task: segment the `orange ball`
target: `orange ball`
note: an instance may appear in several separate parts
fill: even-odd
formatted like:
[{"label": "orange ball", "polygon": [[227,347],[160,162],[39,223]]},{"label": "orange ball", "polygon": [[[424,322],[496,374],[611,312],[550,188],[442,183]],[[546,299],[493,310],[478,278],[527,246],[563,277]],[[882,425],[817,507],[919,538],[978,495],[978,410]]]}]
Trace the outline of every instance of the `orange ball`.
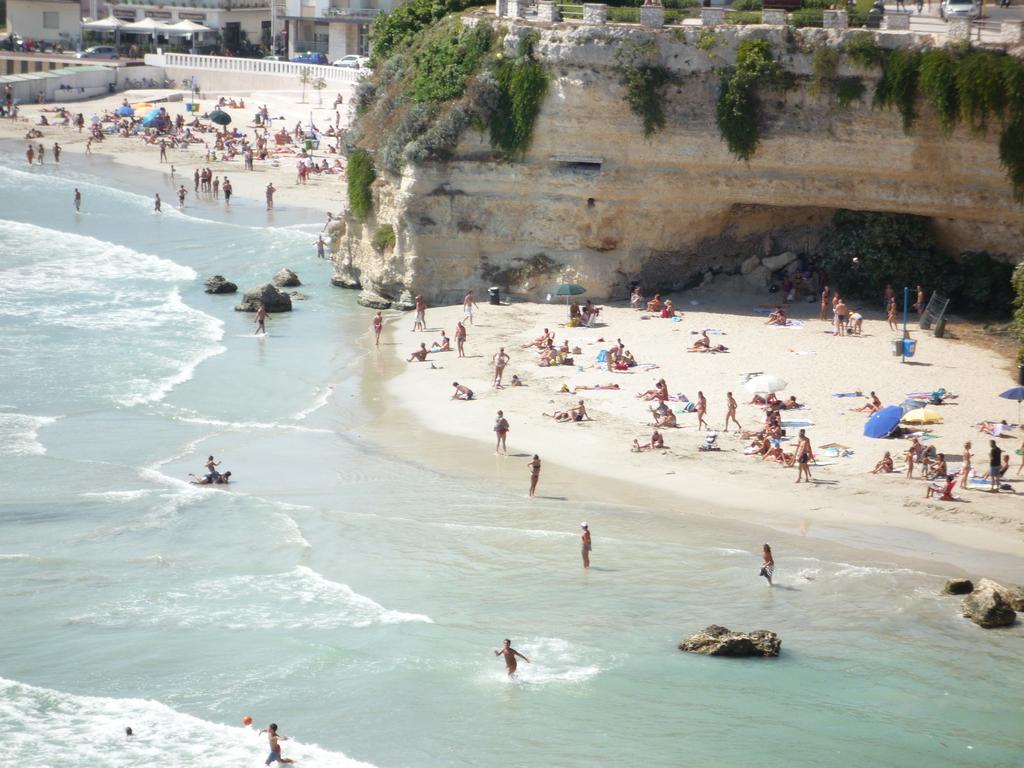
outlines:
[{"label": "orange ball", "polygon": [[254,719],[250,716],[246,715],[243,719],[243,724],[247,726],[251,725]]}]

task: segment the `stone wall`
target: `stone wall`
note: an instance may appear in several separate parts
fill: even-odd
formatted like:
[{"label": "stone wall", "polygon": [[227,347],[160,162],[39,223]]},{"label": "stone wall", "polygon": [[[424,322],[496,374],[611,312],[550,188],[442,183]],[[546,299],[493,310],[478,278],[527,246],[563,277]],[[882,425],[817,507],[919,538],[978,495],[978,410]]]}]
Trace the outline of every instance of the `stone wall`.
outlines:
[{"label": "stone wall", "polygon": [[[1024,255],[1024,209],[1013,201],[1010,185],[998,159],[998,130],[982,136],[962,129],[946,138],[926,105],[912,135],[903,134],[898,113],[870,107],[870,86],[865,102],[844,110],[808,94],[805,81],[790,91],[763,94],[762,142],[749,164],[735,160],[720,137],[714,116],[720,77],[716,69],[734,59],[737,43],[749,36],[767,38],[792,72],[809,76],[813,48],[826,40],[830,32],[772,27],[720,28],[712,51],[698,48],[699,27],[660,31],[613,25],[538,29],[537,55],[548,64],[552,79],[530,150],[521,161],[507,162],[494,155],[484,134],[468,130],[451,161],[408,168],[401,179],[379,179],[374,185],[377,212],[367,223],[350,222],[335,255],[336,278],[396,300],[421,292],[435,301],[457,301],[466,289],[499,284],[508,291],[538,298],[562,277],[588,286],[588,295],[625,297],[627,283],[640,278],[648,288],[675,289],[708,281],[708,275],[738,274],[751,256],[812,249],[834,209],[902,212],[934,217],[937,237],[955,249],[987,250],[1020,261]],[[628,39],[656,40],[663,63],[681,77],[665,91],[666,129],[645,140],[640,120],[629,109],[614,68],[614,52]],[[380,255],[369,245],[373,231],[382,224],[393,224],[398,240],[392,254]],[[881,33],[878,40],[888,46],[919,44],[913,33]],[[504,45],[511,52],[527,23],[512,24]],[[865,74],[840,67],[839,75]]]}]

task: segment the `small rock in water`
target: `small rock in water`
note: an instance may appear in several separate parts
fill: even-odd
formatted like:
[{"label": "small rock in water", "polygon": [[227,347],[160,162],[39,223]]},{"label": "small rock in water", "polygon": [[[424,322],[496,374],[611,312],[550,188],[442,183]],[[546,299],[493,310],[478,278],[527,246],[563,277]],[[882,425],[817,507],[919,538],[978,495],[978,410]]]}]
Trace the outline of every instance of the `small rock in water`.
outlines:
[{"label": "small rock in water", "polygon": [[963,600],[963,615],[985,629],[1008,626],[1012,625],[1016,619],[1016,613],[1012,606],[1014,602],[1014,596],[1008,588],[988,579],[982,579],[976,586],[972,593]]},{"label": "small rock in water", "polygon": [[258,310],[261,302],[265,304],[267,313],[276,313],[292,311],[292,299],[287,293],[281,291],[271,283],[249,289],[244,293],[241,303],[235,306],[235,311],[254,312]]},{"label": "small rock in water", "polygon": [[296,274],[292,271],[290,269],[284,268],[272,279],[273,284],[279,287],[296,287],[301,285],[301,282]]},{"label": "small rock in water", "polygon": [[962,595],[969,594],[975,589],[972,581],[968,579],[949,579],[946,583],[942,593],[953,595]]},{"label": "small rock in water", "polygon": [[715,656],[746,657],[750,656],[771,657],[778,656],[781,648],[781,641],[776,633],[765,630],[756,630],[749,633],[733,632],[719,625],[712,625],[679,642],[679,650],[694,653]]},{"label": "small rock in water", "polygon": [[205,292],[209,294],[225,294],[234,293],[238,290],[237,285],[220,275],[216,275],[209,278],[205,281]]}]

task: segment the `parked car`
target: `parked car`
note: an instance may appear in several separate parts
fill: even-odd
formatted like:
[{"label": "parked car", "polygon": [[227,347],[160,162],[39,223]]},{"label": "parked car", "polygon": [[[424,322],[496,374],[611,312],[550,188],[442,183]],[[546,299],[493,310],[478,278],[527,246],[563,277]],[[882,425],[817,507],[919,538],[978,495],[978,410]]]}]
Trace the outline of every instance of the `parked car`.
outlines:
[{"label": "parked car", "polygon": [[301,63],[323,65],[330,64],[326,54],[318,52],[307,52],[293,57],[289,60],[294,63]]},{"label": "parked car", "polygon": [[105,59],[118,59],[118,51],[116,47],[112,46],[94,46],[77,53],[76,58],[84,59],[88,58]]},{"label": "parked car", "polygon": [[973,20],[979,16],[979,9],[976,0],[941,0],[939,11],[942,19],[947,20],[950,18],[965,18]]},{"label": "parked car", "polygon": [[333,66],[337,67],[361,69],[365,67],[369,61],[368,57],[351,54],[343,57],[333,62]]}]

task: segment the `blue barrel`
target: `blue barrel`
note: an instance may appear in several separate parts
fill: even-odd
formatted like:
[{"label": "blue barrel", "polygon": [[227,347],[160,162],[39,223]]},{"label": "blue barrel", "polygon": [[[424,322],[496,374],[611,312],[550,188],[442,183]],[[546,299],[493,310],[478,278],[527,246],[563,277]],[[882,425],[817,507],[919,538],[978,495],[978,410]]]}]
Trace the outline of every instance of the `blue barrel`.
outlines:
[{"label": "blue barrel", "polygon": [[908,358],[914,357],[917,341],[913,339],[903,339],[903,355]]}]

